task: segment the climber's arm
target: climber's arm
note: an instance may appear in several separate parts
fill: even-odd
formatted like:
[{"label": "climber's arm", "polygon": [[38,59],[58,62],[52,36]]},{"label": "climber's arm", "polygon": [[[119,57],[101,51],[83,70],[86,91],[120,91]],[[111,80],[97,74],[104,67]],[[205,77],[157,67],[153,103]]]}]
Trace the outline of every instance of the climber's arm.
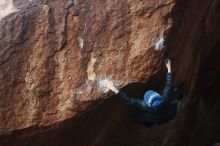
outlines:
[{"label": "climber's arm", "polygon": [[127,95],[127,94],[123,92],[118,90],[114,85],[112,81],[106,80],[104,82],[104,86],[109,89],[113,91],[115,94],[115,95],[129,104],[134,105],[138,107],[146,110],[147,107],[145,106],[147,106],[143,100],[135,98],[136,97],[131,97]]},{"label": "climber's arm", "polygon": [[133,97],[130,96],[125,93],[125,92],[120,91],[115,95],[118,97],[123,100],[127,103],[135,106],[140,108],[144,110],[146,110],[147,106],[143,100]]},{"label": "climber's arm", "polygon": [[171,66],[171,62],[168,58],[166,61],[166,66],[168,71],[166,75],[166,83],[162,93],[164,98],[167,98],[172,88],[173,81],[172,77]]}]

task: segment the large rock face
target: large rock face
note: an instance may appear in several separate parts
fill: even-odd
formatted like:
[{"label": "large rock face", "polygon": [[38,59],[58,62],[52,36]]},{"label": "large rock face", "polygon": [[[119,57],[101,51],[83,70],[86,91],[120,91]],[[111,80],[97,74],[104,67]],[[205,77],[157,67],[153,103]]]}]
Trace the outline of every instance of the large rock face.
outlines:
[{"label": "large rock face", "polygon": [[43,1],[38,1],[15,1],[13,7],[18,6],[20,10],[5,17],[1,20],[0,56],[1,104],[1,116],[0,133],[6,133],[14,130],[37,126],[47,126],[73,117],[86,109],[90,102],[99,99],[103,99],[103,95],[98,83],[103,79],[107,77],[116,81],[119,86],[138,81],[145,81],[153,74],[158,71],[161,62],[162,50],[155,50],[155,42],[159,38],[165,37],[165,32],[170,28],[170,22],[164,18],[170,11],[172,7],[172,1],[161,1],[161,4],[150,0],[147,4],[140,1],[122,1],[118,2],[110,1],[75,1],[67,0],[63,1],[59,0]]},{"label": "large rock face", "polygon": [[[25,145],[45,145],[114,146],[121,145],[125,146],[162,145],[172,146],[177,145],[208,145],[218,142],[219,118],[212,120],[219,112],[219,106],[217,82],[219,82],[219,64],[218,53],[220,34],[218,27],[220,18],[219,13],[220,1],[202,0],[204,5],[198,5],[201,0],[184,1],[172,0],[150,0],[146,1],[136,0],[132,1],[124,0],[119,1],[103,0],[22,0],[4,1],[0,3],[0,42],[0,141],[0,145],[11,145],[16,146]],[[113,99],[105,99],[110,96],[103,93],[103,89],[100,83],[104,78],[110,78],[120,87],[126,86],[125,90],[129,93],[140,96],[149,88],[162,88],[164,79],[161,72],[164,54],[172,58],[176,84],[184,81],[187,87],[187,94],[176,119],[166,124],[148,129],[143,128],[130,120],[131,114],[136,110]],[[129,84],[135,82],[145,82],[148,84]]]}]

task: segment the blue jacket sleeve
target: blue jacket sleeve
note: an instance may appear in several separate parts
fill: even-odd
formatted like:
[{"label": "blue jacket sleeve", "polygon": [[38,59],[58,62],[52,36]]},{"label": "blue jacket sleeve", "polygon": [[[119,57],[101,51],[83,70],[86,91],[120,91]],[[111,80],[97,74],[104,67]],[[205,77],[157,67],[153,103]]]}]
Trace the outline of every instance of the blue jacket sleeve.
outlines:
[{"label": "blue jacket sleeve", "polygon": [[144,110],[149,110],[149,108],[146,103],[142,100],[134,97],[131,97],[125,93],[121,91],[120,91],[116,94],[115,95],[129,104],[133,105],[140,108]]},{"label": "blue jacket sleeve", "polygon": [[162,96],[166,99],[167,99],[171,91],[173,84],[173,80],[172,73],[167,73],[166,76],[166,83],[164,88],[162,92]]}]

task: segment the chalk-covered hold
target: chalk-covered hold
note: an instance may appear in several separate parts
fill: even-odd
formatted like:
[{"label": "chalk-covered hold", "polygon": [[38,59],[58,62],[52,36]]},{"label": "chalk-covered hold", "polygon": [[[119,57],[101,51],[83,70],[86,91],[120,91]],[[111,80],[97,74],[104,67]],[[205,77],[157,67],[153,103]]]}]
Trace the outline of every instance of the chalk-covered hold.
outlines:
[{"label": "chalk-covered hold", "polygon": [[155,43],[155,50],[158,50],[156,51],[161,50],[164,48],[164,38],[162,37],[163,38],[158,38]]},{"label": "chalk-covered hold", "polygon": [[103,79],[99,80],[98,84],[99,82],[99,90],[100,90],[104,93],[106,93],[110,90],[104,86],[104,82],[108,79]]},{"label": "chalk-covered hold", "polygon": [[80,47],[82,49],[84,45],[84,41],[81,37],[77,37],[76,41],[79,48]]},{"label": "chalk-covered hold", "polygon": [[0,0],[0,19],[1,19],[6,16],[14,12],[18,11],[16,7],[15,8],[13,0]]}]

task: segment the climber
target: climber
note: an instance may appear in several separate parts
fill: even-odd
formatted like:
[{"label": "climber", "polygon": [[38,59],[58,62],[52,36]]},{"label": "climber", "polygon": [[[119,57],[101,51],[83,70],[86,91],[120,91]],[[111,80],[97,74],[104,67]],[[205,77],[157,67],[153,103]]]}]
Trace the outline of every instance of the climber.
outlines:
[{"label": "climber", "polygon": [[178,102],[182,98],[183,94],[183,84],[181,84],[178,88],[174,89],[172,87],[173,82],[172,79],[171,67],[171,63],[170,59],[168,59],[164,62],[166,62],[166,67],[168,71],[166,74],[166,83],[164,88],[161,94],[157,92],[152,90],[148,90],[144,95],[144,99],[140,99],[132,97],[131,97],[125,93],[119,90],[115,87],[113,82],[109,80],[105,80],[104,82],[104,86],[114,92],[116,96],[127,102],[129,104],[134,105],[142,109],[143,113],[140,114],[135,117],[135,121],[142,124],[146,127],[151,127],[156,124],[161,124],[167,122],[175,117],[177,108]]}]

